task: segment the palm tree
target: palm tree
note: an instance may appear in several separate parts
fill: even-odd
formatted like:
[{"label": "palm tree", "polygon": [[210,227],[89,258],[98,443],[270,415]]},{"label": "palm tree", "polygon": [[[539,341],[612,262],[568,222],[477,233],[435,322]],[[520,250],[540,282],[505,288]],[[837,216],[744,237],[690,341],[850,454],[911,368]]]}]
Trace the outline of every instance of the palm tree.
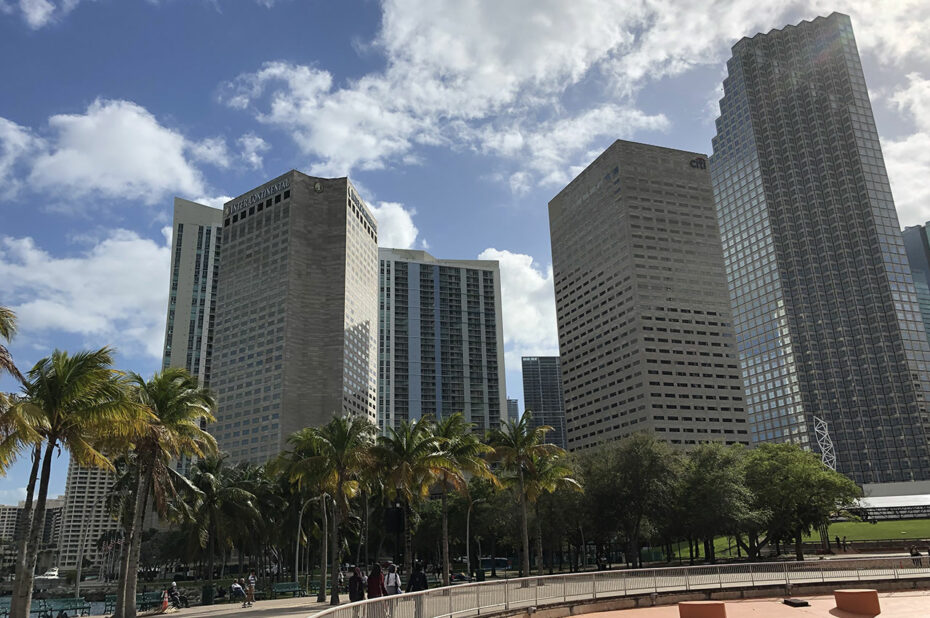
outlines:
[{"label": "palm tree", "polygon": [[215,454],[217,449],[215,439],[201,428],[201,421],[212,422],[213,397],[184,368],[169,368],[147,380],[132,372],[129,377],[134,397],[152,416],[144,432],[135,442],[137,480],[133,510],[133,520],[128,532],[130,547],[129,558],[124,568],[125,587],[122,608],[117,608],[116,618],[134,618],[136,614],[136,585],[141,546],[143,522],[150,496],[154,499],[156,509],[163,518],[167,516],[168,500],[176,495],[175,485],[182,478],[173,470],[172,463],[182,456],[202,457],[208,454]]},{"label": "palm tree", "polygon": [[[10,309],[4,306],[0,305],[0,338],[9,342],[11,341],[16,332],[16,317],[14,312]],[[0,376],[5,371],[11,375],[20,382],[24,383],[25,379],[13,362],[12,357],[7,348],[2,344],[0,344]]]},{"label": "palm tree", "polygon": [[[484,456],[493,452],[493,448],[481,442],[472,430],[476,425],[467,422],[462,413],[455,413],[439,421],[434,428],[434,434],[438,438],[440,446],[451,465],[440,469],[437,481],[441,490],[443,586],[449,584],[450,569],[447,497],[449,490],[468,492],[468,477],[477,477],[486,479],[497,485],[499,484]],[[465,565],[470,573],[471,565]]]},{"label": "palm tree", "polygon": [[380,436],[374,451],[382,471],[386,492],[389,498],[402,500],[404,507],[404,572],[408,574],[412,572],[413,555],[411,522],[414,504],[428,496],[430,487],[435,483],[442,471],[454,469],[450,456],[442,450],[441,440],[433,432],[433,424],[427,416],[417,421],[403,421],[397,428],[389,428],[387,436]]},{"label": "palm tree", "polygon": [[126,384],[121,374],[112,368],[112,350],[106,347],[96,351],[84,352],[73,355],[57,350],[49,357],[42,359],[30,370],[24,388],[25,400],[42,412],[44,445],[38,491],[26,548],[17,565],[17,588],[12,599],[10,618],[29,618],[35,565],[44,527],[46,502],[52,462],[58,448],[68,449],[75,464],[113,470],[113,466],[105,451],[123,448],[140,435],[145,424],[151,420],[151,414],[128,397]]},{"label": "palm tree", "polygon": [[231,540],[230,532],[240,522],[246,521],[256,523],[260,521],[260,514],[254,504],[255,496],[239,485],[239,479],[234,469],[225,466],[225,456],[209,454],[195,461],[191,468],[190,483],[198,490],[200,498],[192,509],[192,517],[189,521],[189,538],[196,538],[199,548],[207,551],[207,579],[210,586],[213,584],[215,557],[219,549],[226,546]]},{"label": "palm tree", "polygon": [[339,604],[338,580],[337,576],[340,562],[340,554],[337,550],[342,546],[339,535],[339,527],[348,515],[350,499],[359,492],[358,475],[371,459],[371,443],[375,430],[374,425],[365,418],[347,413],[341,416],[335,416],[325,426],[303,429],[292,436],[291,441],[297,452],[306,452],[307,456],[297,462],[291,478],[299,484],[311,479],[318,481],[320,485],[331,497],[334,503],[330,540],[331,562],[333,576],[331,584],[331,605]]},{"label": "palm tree", "polygon": [[534,505],[534,517],[536,525],[536,554],[537,571],[539,575],[543,575],[543,559],[542,530],[539,509],[539,500],[543,495],[552,493],[560,489],[565,489],[581,491],[581,485],[572,477],[573,471],[566,459],[566,452],[533,457],[531,466],[527,468],[525,477],[527,500]]},{"label": "palm tree", "polygon": [[522,554],[522,574],[527,577],[530,573],[526,478],[533,470],[538,459],[560,454],[564,451],[557,446],[544,443],[546,433],[553,428],[549,426],[530,427],[531,412],[527,411],[519,419],[503,422],[500,428],[493,431],[491,435],[491,446],[495,449],[493,458],[500,462],[505,471],[509,472],[514,477],[521,509]]}]

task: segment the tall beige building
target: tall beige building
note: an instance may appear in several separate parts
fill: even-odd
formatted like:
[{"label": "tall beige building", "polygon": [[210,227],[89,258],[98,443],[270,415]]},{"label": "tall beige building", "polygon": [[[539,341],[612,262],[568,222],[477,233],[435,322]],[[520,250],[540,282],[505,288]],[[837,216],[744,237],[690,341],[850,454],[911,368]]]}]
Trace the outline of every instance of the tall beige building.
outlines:
[{"label": "tall beige building", "polygon": [[58,546],[58,566],[62,568],[74,568],[78,562],[78,556],[82,555],[93,564],[97,564],[99,558],[95,543],[104,532],[119,529],[119,523],[111,517],[106,508],[106,498],[115,477],[110,473],[98,469],[76,466],[72,460],[69,464],[64,498],[61,512],[60,539]]},{"label": "tall beige building", "polygon": [[748,427],[711,184],[705,155],[617,140],[549,203],[550,224],[562,376],[564,390],[567,446],[570,450],[586,449],[637,432],[651,432],[669,443],[684,446],[709,441],[749,444]]},{"label": "tall beige building", "polygon": [[223,214],[222,256],[220,260],[210,386],[217,398],[217,422],[210,428],[232,461],[262,463],[285,448],[287,437],[299,429],[324,424],[335,415],[349,412],[376,421],[378,350],[377,346],[378,278],[377,223],[348,178],[314,178],[293,170],[225,203]]}]

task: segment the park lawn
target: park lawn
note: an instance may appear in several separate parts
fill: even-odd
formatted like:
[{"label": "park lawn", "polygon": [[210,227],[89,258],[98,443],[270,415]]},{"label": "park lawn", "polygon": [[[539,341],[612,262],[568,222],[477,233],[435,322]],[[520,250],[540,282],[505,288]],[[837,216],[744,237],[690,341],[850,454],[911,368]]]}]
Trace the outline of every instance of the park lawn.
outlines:
[{"label": "park lawn", "polygon": [[[911,539],[930,539],[930,519],[915,519],[913,520],[887,521],[879,521],[874,524],[867,522],[837,522],[829,525],[829,535],[832,540],[837,536],[841,538],[846,536],[848,541],[864,540]],[[815,531],[809,540],[820,541],[819,531]]]}]

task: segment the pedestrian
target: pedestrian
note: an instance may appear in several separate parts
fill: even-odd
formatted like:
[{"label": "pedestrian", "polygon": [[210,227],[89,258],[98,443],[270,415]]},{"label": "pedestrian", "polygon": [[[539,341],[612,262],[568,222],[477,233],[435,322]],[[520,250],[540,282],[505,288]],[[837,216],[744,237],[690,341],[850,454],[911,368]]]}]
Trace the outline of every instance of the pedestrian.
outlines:
[{"label": "pedestrian", "polygon": [[243,607],[245,607],[245,593],[242,586],[238,581],[234,579],[230,587],[230,598],[232,601],[236,601],[243,600]]},{"label": "pedestrian", "polygon": [[910,556],[912,557],[912,561],[915,566],[921,566],[922,562],[921,555],[919,551],[915,545],[912,545],[909,549]]},{"label": "pedestrian", "polygon": [[835,538],[835,544],[838,552],[842,550],[842,545],[840,537],[837,535]]},{"label": "pedestrian", "polygon": [[368,576],[367,585],[368,598],[371,599],[380,597],[386,595],[387,593],[385,586],[384,579],[380,564],[375,563],[372,568]]},{"label": "pedestrian", "polygon": [[247,599],[248,607],[251,607],[255,601],[255,592],[257,583],[257,579],[255,570],[254,569],[249,572],[248,581]]},{"label": "pedestrian", "polygon": [[848,547],[847,538],[845,535],[842,539],[842,547],[844,552],[848,550]]},{"label": "pedestrian", "polygon": [[247,585],[244,578],[239,578],[238,584],[243,593],[243,601],[242,606],[243,608],[247,607],[248,599]]},{"label": "pedestrian", "polygon": [[365,584],[361,569],[357,566],[355,566],[348,582],[348,593],[350,602],[354,602],[364,600],[365,596]]},{"label": "pedestrian", "polygon": [[420,563],[416,563],[413,568],[413,572],[411,575],[406,588],[406,592],[415,592],[428,589],[428,584],[426,576]]},{"label": "pedestrian", "polygon": [[403,591],[400,577],[394,564],[390,564],[388,568],[388,572],[385,578],[384,583],[387,594],[394,595],[399,594]]}]

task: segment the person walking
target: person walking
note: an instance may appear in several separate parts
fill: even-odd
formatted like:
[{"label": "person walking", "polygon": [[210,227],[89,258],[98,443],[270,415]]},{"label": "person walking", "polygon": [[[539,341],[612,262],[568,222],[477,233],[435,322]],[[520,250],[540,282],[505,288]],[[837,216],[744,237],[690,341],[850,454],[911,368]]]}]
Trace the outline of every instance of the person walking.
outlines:
[{"label": "person walking", "polygon": [[247,607],[248,597],[247,589],[247,585],[244,578],[239,578],[238,582],[238,586],[242,593],[242,597],[243,601],[242,606],[243,608]]},{"label": "person walking", "polygon": [[387,594],[384,578],[380,564],[375,563],[372,568],[368,576],[367,585],[368,598],[371,599],[380,597]]},{"label": "person walking", "polygon": [[428,588],[428,582],[422,566],[420,563],[416,563],[413,568],[413,572],[411,575],[406,588],[406,592],[415,592],[429,589]]},{"label": "person walking", "polygon": [[248,577],[247,600],[247,606],[251,607],[255,601],[255,592],[257,583],[257,579],[256,574],[254,568],[250,573]]},{"label": "person walking", "polygon": [[835,538],[835,544],[838,552],[842,550],[842,545],[840,537],[837,535]]},{"label": "person walking", "polygon": [[391,563],[388,567],[388,572],[385,578],[385,587],[388,595],[395,595],[403,592],[400,576],[397,572],[397,566]]},{"label": "person walking", "polygon": [[845,535],[842,539],[842,547],[844,552],[848,550],[848,547],[847,538]]}]

